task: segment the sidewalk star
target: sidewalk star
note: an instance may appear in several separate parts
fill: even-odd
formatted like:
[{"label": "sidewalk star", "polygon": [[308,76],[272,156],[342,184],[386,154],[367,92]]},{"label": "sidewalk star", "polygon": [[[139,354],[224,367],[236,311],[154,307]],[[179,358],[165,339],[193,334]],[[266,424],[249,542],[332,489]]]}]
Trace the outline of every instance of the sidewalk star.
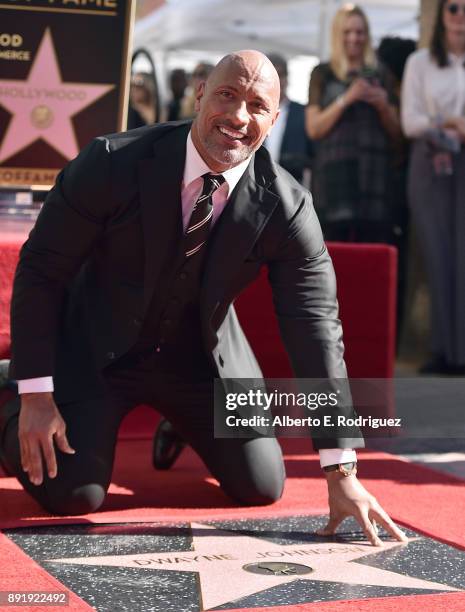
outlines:
[{"label": "sidewalk star", "polygon": [[[445,584],[424,580],[358,563],[361,558],[408,545],[403,543],[386,541],[383,548],[374,548],[366,542],[315,542],[307,544],[278,545],[263,539],[238,534],[206,525],[192,523],[193,551],[172,552],[51,559],[55,563],[136,568],[148,570],[189,571],[198,573],[199,577],[203,610],[208,610],[276,586],[298,580],[305,580],[406,588],[451,592],[458,590]],[[257,574],[246,571],[243,566],[252,563],[267,565],[277,561],[283,563],[305,565],[313,570],[310,574],[299,575],[285,574]],[[418,538],[409,538],[412,542]]]}]

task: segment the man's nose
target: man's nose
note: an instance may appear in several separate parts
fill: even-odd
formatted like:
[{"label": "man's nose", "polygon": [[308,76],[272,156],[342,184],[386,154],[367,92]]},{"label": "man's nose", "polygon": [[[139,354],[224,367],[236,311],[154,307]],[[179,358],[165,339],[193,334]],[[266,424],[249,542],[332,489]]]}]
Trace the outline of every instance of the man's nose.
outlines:
[{"label": "man's nose", "polygon": [[231,112],[231,118],[234,122],[237,127],[247,125],[249,120],[249,116],[246,102],[244,101],[235,105]]}]

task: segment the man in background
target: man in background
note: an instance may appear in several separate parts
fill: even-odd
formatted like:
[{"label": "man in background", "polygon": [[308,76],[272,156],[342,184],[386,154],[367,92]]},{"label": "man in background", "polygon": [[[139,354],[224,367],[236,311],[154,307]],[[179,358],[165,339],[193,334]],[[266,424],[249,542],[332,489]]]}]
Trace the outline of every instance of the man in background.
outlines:
[{"label": "man in background", "polygon": [[305,127],[305,106],[287,98],[288,76],[288,69],[286,60],[279,54],[267,54],[277,72],[280,82],[280,114],[270,134],[265,142],[265,146],[270,151],[271,157],[293,175],[296,180],[308,187],[309,181],[309,172],[313,153],[311,140],[307,137]]},{"label": "man in background", "polygon": [[170,77],[170,87],[172,95],[172,98],[167,107],[167,121],[175,121],[179,120],[181,111],[181,105],[188,83],[187,76],[185,70],[181,68],[172,70]]}]

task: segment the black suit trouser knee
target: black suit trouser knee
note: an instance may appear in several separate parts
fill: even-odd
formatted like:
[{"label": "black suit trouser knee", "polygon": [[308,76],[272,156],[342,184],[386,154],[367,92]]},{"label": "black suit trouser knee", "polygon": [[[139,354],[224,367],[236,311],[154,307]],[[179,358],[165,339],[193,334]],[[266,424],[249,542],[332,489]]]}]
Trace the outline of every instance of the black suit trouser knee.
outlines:
[{"label": "black suit trouser knee", "polygon": [[38,486],[31,484],[27,474],[22,470],[18,434],[18,423],[21,398],[17,397],[2,408],[4,423],[0,441],[0,454],[5,467],[9,473],[16,476],[26,491],[44,508],[53,514],[80,514],[94,511],[101,506],[110,483],[118,429],[125,412],[114,402],[106,398],[90,399],[60,404],[58,408],[66,424],[66,432],[70,445],[77,451],[74,455],[63,453],[55,446],[58,470],[55,478],[49,479],[45,465],[43,471],[43,483]]}]

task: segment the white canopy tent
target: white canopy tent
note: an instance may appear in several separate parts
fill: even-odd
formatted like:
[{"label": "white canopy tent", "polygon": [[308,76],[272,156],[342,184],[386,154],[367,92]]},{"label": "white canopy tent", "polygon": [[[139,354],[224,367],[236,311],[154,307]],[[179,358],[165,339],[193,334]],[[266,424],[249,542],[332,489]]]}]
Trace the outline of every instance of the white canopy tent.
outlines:
[{"label": "white canopy tent", "polygon": [[[152,51],[176,52],[181,49],[186,49],[224,53],[239,49],[252,47],[264,51],[272,49],[289,57],[297,55],[313,55],[324,58],[327,53],[329,25],[334,13],[343,2],[339,0],[170,0],[164,6],[137,22],[135,29],[135,47],[145,47]],[[361,0],[358,4],[365,10],[369,18],[375,43],[385,35],[395,35],[414,38],[418,36],[419,0]]]},{"label": "white canopy tent", "polygon": [[[327,58],[329,49],[329,36],[331,19],[343,0],[168,0],[166,4],[136,23],[134,35],[134,49],[146,48],[162,73],[178,65],[189,69],[200,59],[215,61],[228,52],[243,48],[254,48],[265,52],[277,52],[288,58],[298,58],[299,70],[305,69],[306,78],[311,68],[318,60]],[[384,36],[393,35],[418,39],[418,20],[420,0],[360,0],[358,3],[368,15],[375,44]],[[297,93],[297,98],[302,98],[304,93]],[[293,81],[291,68],[291,87]]]}]

